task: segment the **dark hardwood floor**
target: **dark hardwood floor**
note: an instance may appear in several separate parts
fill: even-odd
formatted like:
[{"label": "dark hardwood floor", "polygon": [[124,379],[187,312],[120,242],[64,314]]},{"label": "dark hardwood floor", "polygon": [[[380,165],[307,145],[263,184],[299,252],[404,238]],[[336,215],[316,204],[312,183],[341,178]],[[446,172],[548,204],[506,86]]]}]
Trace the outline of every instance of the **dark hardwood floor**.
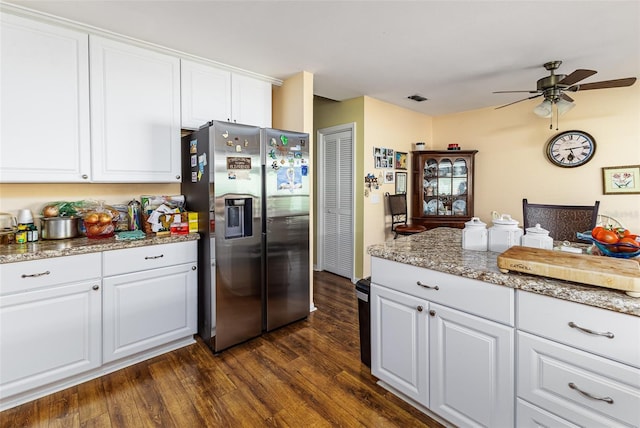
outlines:
[{"label": "dark hardwood floor", "polygon": [[0,427],[266,427],[270,426],[295,427],[441,427],[438,423],[378,386],[369,369],[360,362],[357,302],[353,284],[344,278],[323,272],[314,274],[314,302],[318,308],[307,320],[292,324],[214,356],[199,338],[197,343],[37,400],[0,413]]}]

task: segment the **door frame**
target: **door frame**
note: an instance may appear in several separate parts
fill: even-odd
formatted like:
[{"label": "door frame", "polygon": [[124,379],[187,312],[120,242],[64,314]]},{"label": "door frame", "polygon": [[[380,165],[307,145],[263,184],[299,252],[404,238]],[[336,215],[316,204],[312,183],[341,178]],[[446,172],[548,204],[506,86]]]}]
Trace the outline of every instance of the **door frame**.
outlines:
[{"label": "door frame", "polygon": [[352,160],[351,171],[352,181],[351,185],[352,189],[352,199],[351,203],[352,219],[351,227],[353,232],[353,238],[351,243],[352,257],[352,263],[350,276],[350,280],[354,283],[356,282],[355,273],[355,262],[356,234],[355,197],[356,193],[355,182],[356,126],[356,122],[352,122],[325,128],[318,129],[316,141],[317,143],[317,191],[316,211],[318,219],[317,223],[316,250],[316,264],[313,270],[320,271],[324,270],[323,250],[324,246],[324,192],[322,191],[325,182],[324,171],[324,163],[326,159],[322,156],[325,142],[325,135],[334,134],[339,132],[350,131],[352,135]]}]

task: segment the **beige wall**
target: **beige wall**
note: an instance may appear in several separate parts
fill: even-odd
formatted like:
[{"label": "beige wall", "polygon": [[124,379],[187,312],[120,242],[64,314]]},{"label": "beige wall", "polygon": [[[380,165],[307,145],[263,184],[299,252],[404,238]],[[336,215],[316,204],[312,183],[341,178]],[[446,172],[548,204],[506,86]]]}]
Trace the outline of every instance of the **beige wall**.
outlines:
[{"label": "beige wall", "polygon": [[[524,102],[502,109],[489,108],[433,118],[434,149],[445,149],[448,143],[457,143],[464,149],[478,149],[475,182],[475,215],[490,224],[490,212],[494,210],[503,213],[508,213],[522,222],[522,198],[534,203],[581,205],[601,201],[600,213],[609,215],[619,220],[632,231],[640,232],[640,195],[603,195],[601,168],[607,166],[640,165],[640,84],[627,88],[587,91],[570,95],[576,100],[576,107],[559,119],[559,130],[549,128],[549,119],[542,119],[531,113],[536,101]],[[553,165],[545,158],[544,149],[547,141],[556,133],[575,129],[585,131],[595,138],[597,146],[595,157],[588,163],[578,168],[561,168]]]},{"label": "beige wall", "polygon": [[[365,97],[364,108],[364,174],[355,178],[363,185],[364,175],[371,173],[377,176],[387,171],[399,171],[397,170],[374,169],[374,147],[382,147],[408,153],[408,196],[412,192],[411,179],[411,152],[414,148],[414,143],[420,141],[432,141],[432,117],[382,102],[370,97]],[[381,184],[378,190],[372,190],[368,197],[363,197],[363,207],[364,215],[362,219],[364,230],[362,248],[363,263],[361,276],[370,276],[370,258],[366,251],[369,246],[394,237],[390,232],[391,221],[384,193],[395,194],[395,184]],[[407,201],[410,205],[410,196]]]},{"label": "beige wall", "polygon": [[101,200],[108,204],[125,204],[134,198],[140,200],[140,195],[173,195],[180,194],[180,184],[85,184],[81,183],[75,184],[5,184],[0,184],[0,211],[9,212],[15,215],[18,209],[31,209],[34,215],[39,215],[43,206],[48,202],[59,201]]}]

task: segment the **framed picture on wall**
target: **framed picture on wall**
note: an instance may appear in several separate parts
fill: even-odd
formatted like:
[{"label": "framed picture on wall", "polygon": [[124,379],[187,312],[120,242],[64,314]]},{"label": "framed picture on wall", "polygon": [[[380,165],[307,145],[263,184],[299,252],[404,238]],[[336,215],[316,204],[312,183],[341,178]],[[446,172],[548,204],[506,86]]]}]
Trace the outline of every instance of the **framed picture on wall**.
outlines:
[{"label": "framed picture on wall", "polygon": [[405,172],[396,172],[395,179],[395,193],[398,194],[406,194],[407,190],[407,173]]},{"label": "framed picture on wall", "polygon": [[408,169],[407,168],[407,153],[403,152],[395,152],[395,169],[404,170]]},{"label": "framed picture on wall", "polygon": [[631,165],[627,166],[602,167],[603,189],[603,194],[640,194],[640,165]]},{"label": "framed picture on wall", "polygon": [[384,184],[390,184],[394,183],[394,172],[392,171],[388,171],[384,173]]}]

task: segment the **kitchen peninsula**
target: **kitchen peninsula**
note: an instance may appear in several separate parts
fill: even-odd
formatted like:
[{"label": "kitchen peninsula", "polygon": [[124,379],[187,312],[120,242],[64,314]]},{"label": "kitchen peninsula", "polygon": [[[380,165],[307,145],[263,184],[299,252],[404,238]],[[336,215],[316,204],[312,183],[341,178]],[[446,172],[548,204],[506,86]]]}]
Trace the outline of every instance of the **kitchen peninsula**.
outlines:
[{"label": "kitchen peninsula", "polygon": [[439,228],[369,247],[368,252],[372,257],[371,298],[372,372],[384,386],[421,409],[458,426],[529,426],[534,422],[550,426],[640,426],[637,404],[640,399],[640,299],[627,296],[624,292],[513,272],[501,273],[497,266],[497,253],[462,250],[460,229]]}]

